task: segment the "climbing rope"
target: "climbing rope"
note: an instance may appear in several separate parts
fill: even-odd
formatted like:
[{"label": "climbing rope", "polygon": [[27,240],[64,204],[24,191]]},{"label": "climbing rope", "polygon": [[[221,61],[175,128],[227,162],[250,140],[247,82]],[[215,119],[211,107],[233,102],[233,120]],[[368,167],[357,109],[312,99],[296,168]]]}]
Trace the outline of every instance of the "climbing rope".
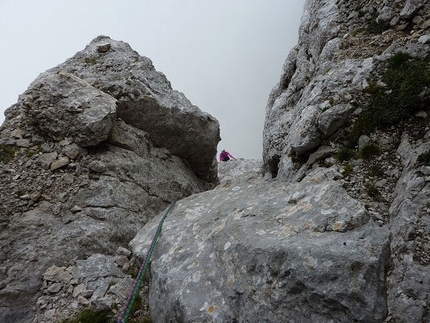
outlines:
[{"label": "climbing rope", "polygon": [[133,307],[135,301],[139,292],[140,287],[150,262],[150,259],[155,248],[156,243],[161,232],[162,226],[166,217],[170,212],[173,208],[176,202],[174,200],[160,221],[153,239],[146,255],[145,259],[142,264],[139,270],[138,274],[136,278],[131,292],[126,302],[123,307],[121,314],[118,316],[117,323],[127,323]]}]

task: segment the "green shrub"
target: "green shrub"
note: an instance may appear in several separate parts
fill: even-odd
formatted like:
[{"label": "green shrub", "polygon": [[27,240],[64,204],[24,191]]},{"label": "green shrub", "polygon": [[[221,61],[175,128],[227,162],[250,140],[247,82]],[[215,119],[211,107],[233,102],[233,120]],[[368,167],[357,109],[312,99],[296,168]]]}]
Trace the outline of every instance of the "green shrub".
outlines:
[{"label": "green shrub", "polygon": [[106,311],[101,311],[95,312],[94,310],[90,309],[85,309],[76,317],[70,320],[67,320],[62,323],[105,323],[112,322],[112,320],[110,317],[109,313]]},{"label": "green shrub", "polygon": [[359,156],[364,159],[370,159],[372,156],[379,155],[380,151],[379,147],[376,144],[372,143],[367,143],[360,151]]},{"label": "green shrub", "polygon": [[367,185],[366,187],[366,191],[368,195],[376,200],[379,200],[380,196],[380,192],[379,192],[378,188],[377,188],[373,185]]},{"label": "green shrub", "polygon": [[334,155],[334,158],[338,160],[340,162],[347,161],[354,157],[356,155],[355,151],[346,147],[341,147],[338,152]]},{"label": "green shrub", "polygon": [[374,165],[370,167],[369,171],[369,175],[373,177],[374,176],[382,176],[384,174],[382,169],[380,165]]},{"label": "green shrub", "polygon": [[14,146],[0,145],[0,162],[4,163],[5,164],[9,162],[14,158],[15,154],[18,150],[18,148]]},{"label": "green shrub", "polygon": [[345,164],[347,165],[344,165],[342,174],[345,176],[348,176],[352,174],[353,172],[353,166],[349,164]]},{"label": "green shrub", "polygon": [[388,68],[397,68],[401,66],[404,63],[413,58],[409,53],[401,52],[397,52],[396,54],[392,56],[388,62]]},{"label": "green shrub", "polygon": [[347,146],[352,147],[357,143],[358,139],[361,135],[367,135],[379,128],[398,124],[403,120],[407,120],[417,111],[425,107],[422,103],[420,96],[430,85],[430,64],[422,60],[411,57],[408,53],[397,53],[388,61],[386,70],[382,76],[382,80],[386,86],[377,85],[376,81],[369,81],[370,87],[365,91],[371,95],[369,103],[355,122],[347,138]]},{"label": "green shrub", "polygon": [[388,23],[384,22],[378,22],[374,17],[369,23],[365,29],[366,32],[370,34],[380,34],[386,30],[389,29],[390,25]]},{"label": "green shrub", "polygon": [[417,160],[418,160],[419,163],[426,166],[430,166],[430,150],[427,150],[429,151],[423,153],[419,155]]},{"label": "green shrub", "polygon": [[93,65],[97,64],[97,59],[94,57],[85,57],[84,60],[85,63],[89,65]]}]

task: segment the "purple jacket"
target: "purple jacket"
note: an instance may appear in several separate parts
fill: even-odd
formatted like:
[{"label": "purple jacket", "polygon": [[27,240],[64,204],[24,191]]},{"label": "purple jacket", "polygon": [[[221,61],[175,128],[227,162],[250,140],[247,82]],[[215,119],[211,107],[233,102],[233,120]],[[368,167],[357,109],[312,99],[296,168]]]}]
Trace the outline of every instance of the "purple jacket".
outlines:
[{"label": "purple jacket", "polygon": [[229,158],[234,158],[230,153],[224,150],[220,153],[220,162],[223,161],[227,161],[231,159]]}]

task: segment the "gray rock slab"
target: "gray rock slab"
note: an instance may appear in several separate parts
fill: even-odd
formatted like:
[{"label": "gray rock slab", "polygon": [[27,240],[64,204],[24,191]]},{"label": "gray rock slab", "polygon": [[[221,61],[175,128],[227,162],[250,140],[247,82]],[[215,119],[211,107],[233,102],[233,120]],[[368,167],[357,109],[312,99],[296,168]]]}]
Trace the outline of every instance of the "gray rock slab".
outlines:
[{"label": "gray rock slab", "polygon": [[[373,223],[364,207],[348,196],[342,187],[335,182],[325,180],[324,175],[318,173],[298,184],[290,185],[263,181],[259,175],[252,177],[240,177],[209,192],[201,193],[179,201],[165,222],[151,265],[150,304],[154,322],[162,322],[167,319],[175,321],[198,322],[206,321],[227,322],[234,320],[250,322],[283,322],[287,321],[318,322],[348,321],[371,322],[381,322],[387,311],[385,299],[385,272],[388,264],[389,250],[389,231]],[[141,257],[145,255],[157,224],[156,220],[140,231],[130,244],[134,253]]]},{"label": "gray rock slab", "polygon": [[77,260],[74,271],[72,273],[73,278],[86,278],[90,279],[110,276],[117,277],[124,277],[124,273],[115,265],[115,259],[113,256],[109,256],[100,254],[92,254],[88,259],[84,260]]},{"label": "gray rock slab", "polygon": [[428,251],[430,244],[430,228],[429,211],[430,183],[416,168],[416,159],[423,152],[430,151],[430,142],[416,144],[407,136],[403,136],[401,144],[398,149],[398,153],[405,168],[397,184],[396,190],[397,194],[390,208],[391,217],[391,231],[393,236],[391,244],[392,256],[392,271],[388,279],[387,290],[387,300],[391,314],[395,321],[424,322],[428,320],[428,311],[430,283],[430,259]]}]

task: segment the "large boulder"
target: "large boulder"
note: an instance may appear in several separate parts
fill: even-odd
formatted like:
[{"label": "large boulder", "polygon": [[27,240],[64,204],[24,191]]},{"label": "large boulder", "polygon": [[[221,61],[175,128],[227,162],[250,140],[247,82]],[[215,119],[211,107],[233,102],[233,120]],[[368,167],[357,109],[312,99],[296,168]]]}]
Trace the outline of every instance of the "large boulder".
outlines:
[{"label": "large boulder", "polygon": [[[389,262],[390,233],[386,228],[381,228],[371,220],[365,208],[349,196],[337,182],[326,179],[323,171],[318,171],[300,183],[291,185],[280,182],[263,181],[261,174],[249,172],[219,186],[213,190],[180,200],[165,221],[162,233],[153,255],[151,268],[150,301],[153,322],[231,322],[235,321],[258,322],[351,322],[382,322],[387,312],[385,297],[386,286],[385,277]],[[141,257],[145,255],[160,220],[158,216],[129,243],[134,253]]]},{"label": "large boulder", "polygon": [[85,49],[57,67],[49,71],[49,73],[65,70],[118,100],[117,107],[117,116],[127,123],[147,132],[155,146],[167,148],[171,153],[184,159],[198,176],[210,182],[216,181],[216,164],[214,160],[217,145],[220,140],[219,123],[214,117],[202,111],[188,100],[183,93],[173,90],[165,75],[156,71],[150,59],[141,56],[126,43],[113,40],[105,36],[99,36],[87,45]]},{"label": "large boulder", "polygon": [[[113,40],[106,36],[99,36],[84,49],[63,63],[41,74],[20,97],[19,103],[9,110],[24,110],[26,122],[36,125],[46,135],[58,141],[67,138],[82,146],[94,146],[105,140],[112,130],[114,120],[117,116],[129,124],[148,133],[151,141],[155,146],[167,148],[171,153],[183,159],[198,176],[209,183],[214,183],[218,180],[215,158],[217,145],[220,140],[219,122],[213,117],[202,111],[188,100],[183,93],[174,90],[164,74],[157,71],[149,58],[141,56],[126,43]],[[17,115],[17,111],[7,111],[6,115]]]},{"label": "large boulder", "polygon": [[68,138],[77,144],[83,147],[94,146],[106,140],[111,133],[114,121],[116,117],[117,100],[110,95],[103,92],[95,88],[83,80],[63,70],[41,74],[30,86],[28,90],[20,97],[21,103],[27,110],[29,120],[37,124],[42,131],[57,142]]},{"label": "large boulder", "polygon": [[[216,145],[219,140],[219,125],[217,120],[191,104],[183,94],[173,90],[164,75],[156,71],[148,58],[139,56],[128,44],[99,36],[85,49],[64,63],[41,74],[20,97],[18,102],[6,111],[6,119],[0,130],[0,197],[0,248],[0,322],[32,322],[36,319],[45,322],[55,322],[66,317],[53,315],[53,305],[63,291],[58,285],[44,286],[43,273],[51,266],[66,267],[81,259],[86,259],[96,253],[112,256],[119,246],[125,246],[145,223],[168,205],[171,201],[212,188],[218,181],[215,159]],[[74,313],[89,305],[82,301],[78,306],[70,303],[65,313]],[[151,109],[158,110],[157,118],[145,118],[146,114],[152,114]],[[47,289],[54,298],[48,301],[45,294]],[[145,100],[152,100],[150,106],[144,104]]]}]

